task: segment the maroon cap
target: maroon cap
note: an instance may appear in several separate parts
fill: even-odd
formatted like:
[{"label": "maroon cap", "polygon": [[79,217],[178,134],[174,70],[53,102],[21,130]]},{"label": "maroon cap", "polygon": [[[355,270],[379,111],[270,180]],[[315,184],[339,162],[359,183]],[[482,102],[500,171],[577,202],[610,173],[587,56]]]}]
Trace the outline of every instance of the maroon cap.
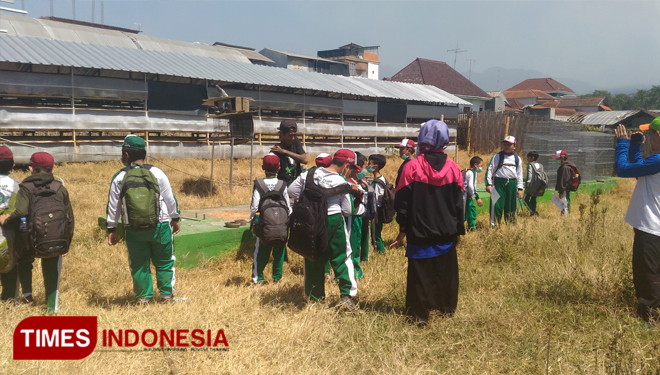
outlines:
[{"label": "maroon cap", "polygon": [[1,146],[0,147],[0,158],[5,159],[13,159],[13,154],[12,152],[7,146],[3,145]]},{"label": "maroon cap", "polygon": [[326,168],[330,166],[332,161],[332,157],[330,154],[324,153],[320,153],[315,160],[316,166],[318,167],[322,167]]},{"label": "maroon cap", "polygon": [[30,159],[29,166],[37,167],[41,167],[52,168],[54,165],[54,160],[52,155],[46,152],[37,152],[32,155]]},{"label": "maroon cap", "polygon": [[551,158],[554,159],[560,159],[562,157],[568,157],[568,155],[566,151],[562,150],[558,150],[557,152],[556,150],[556,155]]},{"label": "maroon cap", "polygon": [[263,161],[262,168],[267,171],[273,171],[277,170],[280,166],[280,160],[278,156],[274,154],[266,154],[268,155],[264,156]]},{"label": "maroon cap", "polygon": [[356,164],[357,156],[355,152],[348,149],[339,149],[334,155],[334,159],[336,159],[343,162],[348,163],[353,166],[358,168],[358,170],[362,171],[362,168]]},{"label": "maroon cap", "polygon": [[401,143],[395,147],[399,148],[415,148],[415,142],[411,139],[403,139]]}]

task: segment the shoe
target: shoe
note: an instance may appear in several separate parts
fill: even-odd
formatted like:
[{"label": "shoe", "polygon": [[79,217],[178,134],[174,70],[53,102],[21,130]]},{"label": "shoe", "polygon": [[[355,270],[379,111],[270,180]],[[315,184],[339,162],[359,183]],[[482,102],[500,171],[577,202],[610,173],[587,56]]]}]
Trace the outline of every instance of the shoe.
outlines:
[{"label": "shoe", "polygon": [[146,305],[150,303],[151,301],[151,299],[149,298],[140,298],[135,302],[139,305]]},{"label": "shoe", "polygon": [[24,296],[21,302],[25,304],[27,304],[33,306],[35,305],[35,302],[31,293],[30,295]]},{"label": "shoe", "polygon": [[343,295],[340,299],[336,306],[338,309],[345,310],[350,312],[354,312],[358,310],[359,308],[354,298],[348,295]]},{"label": "shoe", "polygon": [[172,294],[166,295],[161,294],[160,296],[159,303],[162,304],[170,304],[175,302],[175,299]]}]

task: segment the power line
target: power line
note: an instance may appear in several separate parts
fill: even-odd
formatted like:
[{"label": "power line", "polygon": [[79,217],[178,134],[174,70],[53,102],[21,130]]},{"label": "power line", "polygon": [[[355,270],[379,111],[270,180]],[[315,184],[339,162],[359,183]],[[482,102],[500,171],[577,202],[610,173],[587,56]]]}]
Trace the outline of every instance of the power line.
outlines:
[{"label": "power line", "polygon": [[458,52],[459,53],[467,52],[467,50],[460,50],[457,43],[457,45],[456,49],[447,50],[447,52],[454,52],[455,55],[454,66],[453,68],[456,69],[456,64]]}]

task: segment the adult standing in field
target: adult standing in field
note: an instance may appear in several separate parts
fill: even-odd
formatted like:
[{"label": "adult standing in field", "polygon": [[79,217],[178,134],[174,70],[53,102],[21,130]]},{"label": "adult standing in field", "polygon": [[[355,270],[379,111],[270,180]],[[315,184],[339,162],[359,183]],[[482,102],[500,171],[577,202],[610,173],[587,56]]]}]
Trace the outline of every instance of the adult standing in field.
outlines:
[{"label": "adult standing in field", "polygon": [[556,190],[559,195],[559,199],[563,199],[565,196],[567,203],[567,208],[561,213],[568,215],[569,212],[570,214],[571,204],[570,192],[577,190],[576,182],[579,186],[580,176],[576,165],[568,160],[568,153],[564,150],[558,150],[552,159],[556,159],[560,165],[558,168],[557,173]]},{"label": "adult standing in field", "polygon": [[465,234],[464,217],[463,179],[460,167],[448,157],[443,151],[449,142],[448,126],[442,121],[430,120],[423,127],[418,138],[420,153],[404,170],[395,197],[395,205],[399,227],[399,234],[391,247],[401,244],[404,238],[407,238],[406,256],[408,261],[406,304],[406,315],[421,327],[427,325],[430,309],[439,310],[443,315],[452,316],[457,306],[459,279],[456,248],[460,236]]},{"label": "adult standing in field", "polygon": [[287,119],[282,121],[278,127],[280,143],[271,148],[271,151],[279,156],[280,160],[280,169],[278,173],[277,178],[286,182],[287,185],[294,181],[302,172],[301,164],[308,164],[307,155],[300,141],[297,136],[297,125],[295,121]]},{"label": "adult standing in field", "polygon": [[398,170],[396,179],[395,183],[395,187],[398,186],[401,175],[405,165],[411,161],[415,156],[415,142],[410,139],[403,139],[401,143],[395,147],[399,148],[399,154],[403,162]]},{"label": "adult standing in field", "polygon": [[515,154],[516,142],[516,138],[512,136],[507,136],[502,142],[502,146],[501,151],[493,156],[488,166],[485,180],[487,193],[491,194],[490,214],[492,227],[500,223],[503,214],[505,222],[510,223],[514,223],[516,219],[517,199],[522,199],[523,195],[523,173],[522,164],[519,156]]},{"label": "adult standing in field", "polygon": [[180,231],[180,212],[168,178],[162,170],[154,166],[145,164],[146,152],[146,141],[140,137],[133,134],[126,136],[122,145],[122,163],[127,167],[114,174],[110,187],[107,208],[107,218],[108,244],[112,246],[118,243],[120,237],[116,231],[120,217],[122,219],[124,234],[129,256],[129,263],[136,299],[139,304],[147,304],[152,300],[154,293],[150,265],[151,260],[156,270],[156,276],[161,302],[173,302],[175,278],[173,236]]},{"label": "adult standing in field", "polygon": [[[637,178],[637,182],[631,198],[625,219],[634,229],[633,258],[633,278],[638,304],[638,314],[644,319],[660,319],[660,142],[660,117],[656,117],[651,123],[640,126],[640,130],[647,133],[636,132],[631,135],[627,134],[625,127],[621,124],[616,131],[617,140],[616,153],[616,170],[619,177]],[[643,159],[642,146],[645,141],[645,134],[648,138],[651,156]]]}]

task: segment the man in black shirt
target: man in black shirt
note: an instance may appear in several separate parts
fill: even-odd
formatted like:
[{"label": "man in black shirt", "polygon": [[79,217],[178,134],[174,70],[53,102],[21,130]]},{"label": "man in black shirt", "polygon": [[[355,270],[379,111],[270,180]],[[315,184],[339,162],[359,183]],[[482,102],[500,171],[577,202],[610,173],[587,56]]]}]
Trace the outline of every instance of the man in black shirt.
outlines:
[{"label": "man in black shirt", "polygon": [[284,181],[289,184],[300,175],[302,171],[301,164],[307,164],[307,156],[301,142],[297,137],[297,125],[295,121],[287,119],[281,122],[279,128],[278,127],[280,143],[271,148],[271,151],[279,156],[280,160],[280,169],[278,173],[277,178]]},{"label": "man in black shirt", "polygon": [[397,173],[397,179],[396,177],[395,187],[399,185],[399,180],[405,165],[415,157],[415,142],[410,139],[403,139],[401,143],[395,147],[399,148],[399,153],[400,157],[404,160],[399,169]]}]

